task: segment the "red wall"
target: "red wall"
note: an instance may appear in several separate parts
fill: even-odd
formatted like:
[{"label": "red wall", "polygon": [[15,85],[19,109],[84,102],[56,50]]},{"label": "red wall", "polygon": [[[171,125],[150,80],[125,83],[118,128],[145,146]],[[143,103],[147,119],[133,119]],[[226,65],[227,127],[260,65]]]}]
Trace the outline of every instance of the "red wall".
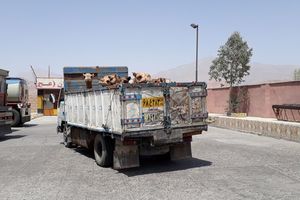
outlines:
[{"label": "red wall", "polygon": [[[248,108],[248,116],[265,117],[275,117],[272,109],[272,105],[277,104],[300,104],[300,81],[291,81],[293,82],[270,83],[255,85],[241,86],[248,90],[249,105]],[[229,88],[212,88],[208,90],[207,105],[209,113],[225,113],[226,108],[228,103]]]}]

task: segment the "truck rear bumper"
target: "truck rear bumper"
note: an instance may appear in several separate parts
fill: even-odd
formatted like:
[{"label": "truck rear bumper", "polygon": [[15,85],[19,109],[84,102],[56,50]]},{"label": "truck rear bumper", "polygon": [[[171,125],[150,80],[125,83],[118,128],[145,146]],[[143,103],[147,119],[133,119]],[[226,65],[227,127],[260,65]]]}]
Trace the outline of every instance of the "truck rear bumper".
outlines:
[{"label": "truck rear bumper", "polygon": [[156,129],[146,130],[132,131],[128,131],[122,134],[122,139],[130,138],[134,139],[135,138],[148,137],[146,138],[152,137],[153,139],[153,145],[162,145],[169,144],[180,143],[184,141],[184,137],[189,137],[193,135],[201,134],[203,130],[204,131],[207,131],[207,125],[205,124],[206,125],[201,125],[185,127],[178,127],[170,129]]}]

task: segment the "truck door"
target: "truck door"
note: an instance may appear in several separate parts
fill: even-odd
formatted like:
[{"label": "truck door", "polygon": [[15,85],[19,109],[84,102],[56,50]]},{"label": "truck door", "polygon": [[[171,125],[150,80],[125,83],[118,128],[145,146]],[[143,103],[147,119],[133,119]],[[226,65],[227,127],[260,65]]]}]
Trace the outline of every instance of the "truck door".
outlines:
[{"label": "truck door", "polygon": [[159,128],[163,128],[163,124],[165,108],[165,103],[163,91],[161,87],[142,87],[140,88],[133,88],[127,89],[125,93],[122,98],[123,102],[123,110],[126,112],[123,112],[122,123],[126,128],[130,129],[135,128],[152,129]]}]

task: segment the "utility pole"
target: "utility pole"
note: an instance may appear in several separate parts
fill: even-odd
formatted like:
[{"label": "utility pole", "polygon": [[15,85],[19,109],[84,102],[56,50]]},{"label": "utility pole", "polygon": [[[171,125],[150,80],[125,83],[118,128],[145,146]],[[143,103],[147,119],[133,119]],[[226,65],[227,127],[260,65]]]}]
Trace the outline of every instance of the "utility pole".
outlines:
[{"label": "utility pole", "polygon": [[199,27],[198,24],[191,24],[191,27],[195,29],[196,29],[196,68],[195,81],[198,82],[198,31],[199,33],[198,28]]},{"label": "utility pole", "polygon": [[50,78],[50,64],[48,67],[48,78]]},{"label": "utility pole", "polygon": [[35,78],[35,84],[37,81],[37,76],[32,66],[33,65],[30,66]]}]

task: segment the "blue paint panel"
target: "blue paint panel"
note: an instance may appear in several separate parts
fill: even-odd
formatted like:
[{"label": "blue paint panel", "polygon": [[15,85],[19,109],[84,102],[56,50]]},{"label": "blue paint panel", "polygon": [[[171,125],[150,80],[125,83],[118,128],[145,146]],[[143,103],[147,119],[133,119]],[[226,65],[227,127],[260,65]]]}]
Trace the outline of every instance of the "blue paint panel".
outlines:
[{"label": "blue paint panel", "polygon": [[64,67],[63,72],[64,70],[64,74],[71,74],[86,73],[95,73],[95,69],[91,68],[86,68],[82,69],[84,68],[72,67]]},{"label": "blue paint panel", "polygon": [[[66,80],[68,81],[64,81],[64,87],[65,91],[81,91],[86,89],[86,84],[84,80]],[[101,85],[100,85],[98,80],[93,80],[92,84],[94,89],[101,87]]]},{"label": "blue paint panel", "polygon": [[128,68],[126,67],[119,67],[115,66],[117,67],[64,67],[63,72],[64,70],[64,74],[75,74],[92,73],[103,73],[101,72],[108,73],[115,73],[119,72],[128,73]]},{"label": "blue paint panel", "polygon": [[98,67],[64,67],[63,72],[64,70],[64,88],[66,92],[79,91],[85,90],[86,86],[83,75],[85,73],[89,73],[98,74],[96,75],[98,76],[93,78],[93,90],[102,86],[99,83],[99,81],[103,76],[112,74],[116,74],[121,77],[127,77],[128,75],[128,68],[126,67],[112,67],[114,66],[108,67],[100,67],[96,66]]},{"label": "blue paint panel", "polygon": [[126,72],[114,72],[108,71],[110,72],[102,72],[98,73],[97,77],[100,78],[104,77],[106,75],[116,74],[121,77],[127,77],[128,75],[128,73]]},{"label": "blue paint panel", "polygon": [[121,98],[122,101],[137,100],[141,100],[142,99],[142,95],[140,94],[125,94],[127,95],[123,95]]}]

